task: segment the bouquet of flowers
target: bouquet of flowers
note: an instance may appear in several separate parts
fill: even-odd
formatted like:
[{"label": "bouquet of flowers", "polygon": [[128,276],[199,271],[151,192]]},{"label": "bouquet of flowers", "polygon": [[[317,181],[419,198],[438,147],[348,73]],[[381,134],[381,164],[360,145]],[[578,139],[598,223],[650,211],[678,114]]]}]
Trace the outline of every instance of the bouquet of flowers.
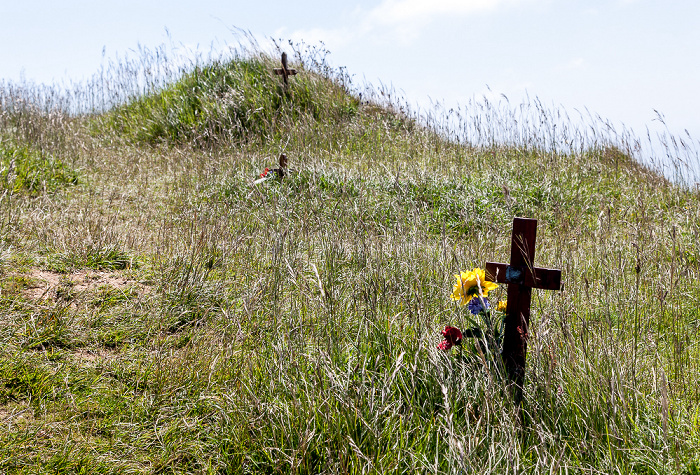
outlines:
[{"label": "bouquet of flowers", "polygon": [[462,339],[466,337],[478,338],[482,350],[492,353],[500,353],[503,333],[503,324],[508,301],[498,301],[494,309],[488,298],[489,292],[499,288],[497,284],[486,280],[485,271],[479,268],[475,268],[471,271],[465,271],[455,276],[456,280],[451,298],[459,303],[460,307],[468,307],[468,318],[474,326],[464,332],[453,326],[446,326],[442,333],[444,339],[437,348],[448,352],[454,345],[461,345]]}]

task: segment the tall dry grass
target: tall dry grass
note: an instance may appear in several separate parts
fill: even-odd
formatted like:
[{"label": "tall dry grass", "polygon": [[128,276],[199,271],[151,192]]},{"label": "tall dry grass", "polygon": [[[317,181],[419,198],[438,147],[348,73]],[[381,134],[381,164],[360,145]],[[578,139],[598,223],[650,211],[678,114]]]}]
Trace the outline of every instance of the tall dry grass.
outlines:
[{"label": "tall dry grass", "polygon": [[[511,109],[503,103],[473,102],[460,109],[417,113],[391,89],[354,85],[345,72],[329,69],[322,49],[292,49],[293,66],[301,71],[286,90],[270,72],[276,57],[241,47],[224,55],[184,62],[156,49],[109,65],[91,81],[72,89],[5,83],[0,87],[3,187],[0,205],[1,286],[0,375],[0,467],[7,473],[245,473],[697,473],[699,468],[698,293],[700,220],[697,190],[635,160],[639,141],[595,118],[573,119],[536,101]],[[448,354],[435,348],[444,325],[467,326],[470,318],[449,300],[454,272],[508,258],[513,216],[538,218],[537,264],[563,269],[563,292],[535,292],[522,424],[495,366],[470,341]],[[294,171],[288,179],[251,187],[251,181],[283,151],[289,155]],[[15,178],[19,162],[34,164],[37,189]],[[54,178],[57,166],[74,181]],[[693,149],[676,139],[689,158]]]}]

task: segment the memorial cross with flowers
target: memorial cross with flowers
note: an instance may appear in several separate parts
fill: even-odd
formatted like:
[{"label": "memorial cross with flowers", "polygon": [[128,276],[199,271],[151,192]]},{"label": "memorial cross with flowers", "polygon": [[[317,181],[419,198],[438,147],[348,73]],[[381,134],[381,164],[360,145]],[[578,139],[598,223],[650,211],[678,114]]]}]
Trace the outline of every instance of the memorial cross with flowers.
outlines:
[{"label": "memorial cross with flowers", "polygon": [[282,153],[279,158],[279,167],[271,169],[267,167],[260,173],[260,177],[253,182],[254,185],[276,178],[281,180],[288,176],[289,171],[288,166],[288,160],[286,154]]},{"label": "memorial cross with flowers", "polygon": [[514,218],[513,225],[510,264],[487,262],[485,267],[486,281],[508,284],[507,303],[502,352],[503,361],[510,381],[515,384],[516,398],[518,402],[522,397],[530,315],[531,293],[532,288],[554,290],[561,290],[561,271],[557,269],[550,269],[534,267],[534,261],[537,219]]}]

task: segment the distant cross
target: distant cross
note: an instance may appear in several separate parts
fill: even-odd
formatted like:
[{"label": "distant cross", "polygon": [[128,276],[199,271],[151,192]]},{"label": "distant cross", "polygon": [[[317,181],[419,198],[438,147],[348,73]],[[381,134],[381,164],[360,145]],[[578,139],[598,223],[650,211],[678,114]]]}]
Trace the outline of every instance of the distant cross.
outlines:
[{"label": "distant cross", "polygon": [[561,270],[534,267],[534,261],[537,219],[514,218],[513,225],[510,264],[486,262],[485,271],[486,279],[493,282],[508,284],[507,301],[502,357],[510,381],[515,383],[516,402],[521,402],[529,329],[531,294],[531,288],[554,290],[561,290]]},{"label": "distant cross", "polygon": [[255,185],[259,184],[274,178],[283,179],[287,176],[289,171],[288,166],[288,159],[285,153],[282,153],[279,158],[279,168],[267,168],[260,174],[260,178],[256,179],[253,183]]},{"label": "distant cross", "polygon": [[288,76],[294,75],[298,74],[297,73],[296,69],[289,69],[287,65],[287,55],[284,51],[281,58],[282,68],[274,68],[274,73],[277,75],[282,75],[284,80],[285,86],[288,85]]}]

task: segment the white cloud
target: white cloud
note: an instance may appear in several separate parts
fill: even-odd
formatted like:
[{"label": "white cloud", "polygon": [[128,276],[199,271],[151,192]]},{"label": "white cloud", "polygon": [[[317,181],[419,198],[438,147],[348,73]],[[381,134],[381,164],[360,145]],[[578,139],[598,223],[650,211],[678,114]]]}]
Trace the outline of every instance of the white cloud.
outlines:
[{"label": "white cloud", "polygon": [[[294,31],[285,37],[295,41],[303,40],[308,43],[323,41],[332,51],[370,36],[406,44],[410,43],[420,36],[422,28],[441,17],[462,17],[478,13],[493,11],[502,6],[511,5],[535,0],[385,0],[370,10],[356,10],[349,18],[346,25],[335,29],[316,28]],[[284,29],[277,32],[284,35]]]},{"label": "white cloud", "polygon": [[583,58],[580,57],[572,59],[566,63],[565,68],[565,69],[576,70],[581,69],[585,66],[585,62]]},{"label": "white cloud", "polygon": [[504,0],[434,0],[430,1],[422,0],[385,0],[369,12],[368,21],[378,25],[405,25],[411,23],[423,23],[437,16],[450,15],[457,15],[462,16],[477,12],[495,9]]},{"label": "white cloud", "polygon": [[430,23],[440,18],[451,17],[463,17],[475,14],[491,12],[503,7],[515,5],[527,1],[542,1],[540,0],[383,0],[379,5],[368,12],[363,22],[363,29],[370,31],[391,33],[397,39],[404,41],[410,41],[418,37],[421,29]]},{"label": "white cloud", "polygon": [[275,32],[275,36],[283,37],[296,43],[303,41],[308,44],[316,44],[323,42],[329,50],[334,51],[345,46],[353,41],[357,36],[356,29],[343,27],[334,29],[315,28],[300,30],[295,30],[288,34],[285,33],[285,29],[280,29]]}]

